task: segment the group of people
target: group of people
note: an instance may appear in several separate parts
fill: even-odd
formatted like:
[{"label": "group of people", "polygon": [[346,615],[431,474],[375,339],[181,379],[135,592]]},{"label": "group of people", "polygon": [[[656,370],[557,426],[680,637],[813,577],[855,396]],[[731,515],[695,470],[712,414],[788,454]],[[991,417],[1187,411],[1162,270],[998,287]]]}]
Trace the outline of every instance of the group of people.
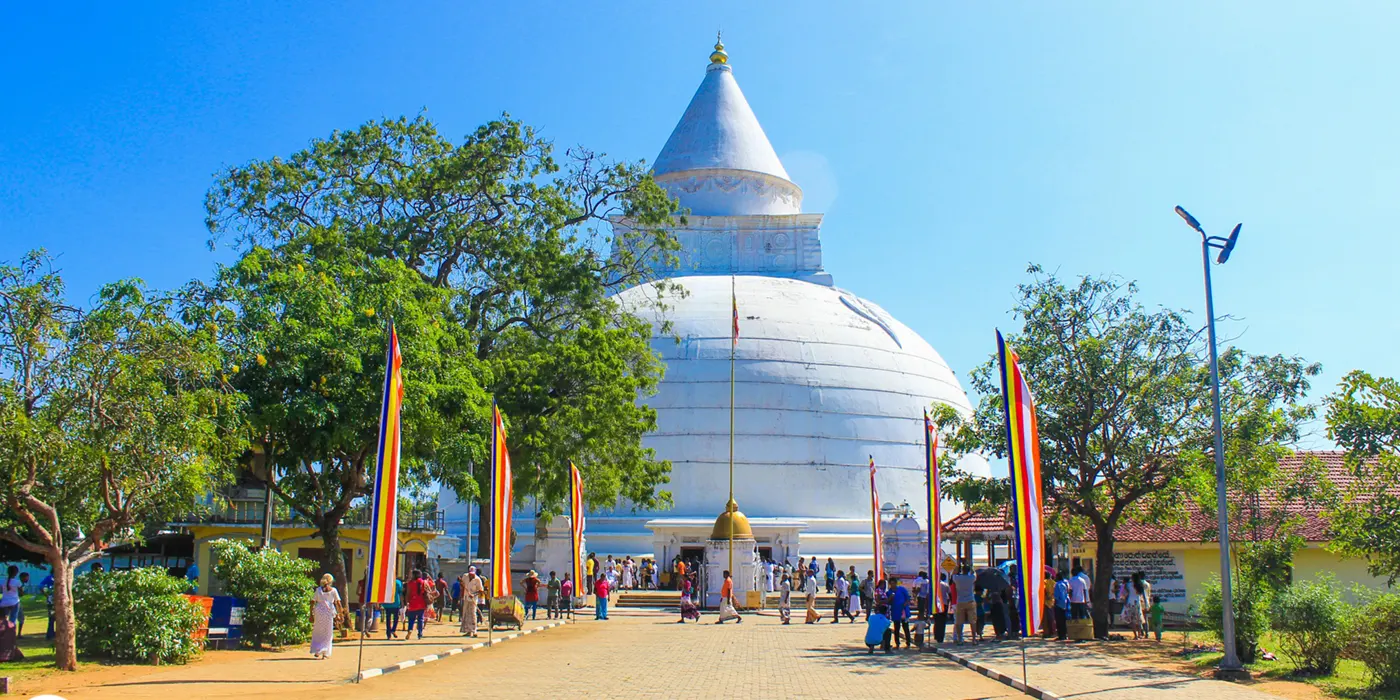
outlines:
[{"label": "group of people", "polygon": [[619,561],[609,554],[605,560],[600,561],[595,553],[590,552],[584,563],[585,584],[591,589],[599,578],[605,578],[608,582],[611,591],[632,590],[656,590],[660,588],[660,569],[652,559],[646,558],[635,560],[629,555]]}]

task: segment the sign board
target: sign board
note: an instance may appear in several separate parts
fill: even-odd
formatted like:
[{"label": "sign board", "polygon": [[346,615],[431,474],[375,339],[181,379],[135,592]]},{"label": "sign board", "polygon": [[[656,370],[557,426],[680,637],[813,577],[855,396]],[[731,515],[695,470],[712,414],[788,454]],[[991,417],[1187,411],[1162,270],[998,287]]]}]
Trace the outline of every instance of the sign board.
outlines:
[{"label": "sign board", "polygon": [[945,553],[940,564],[940,569],[951,577],[956,572],[956,563],[953,557],[949,556]]},{"label": "sign board", "polygon": [[1161,597],[1163,603],[1188,603],[1187,594],[1182,557],[1180,553],[1167,550],[1140,550],[1136,551],[1115,551],[1113,575],[1119,579],[1141,571],[1152,586],[1152,595]]}]

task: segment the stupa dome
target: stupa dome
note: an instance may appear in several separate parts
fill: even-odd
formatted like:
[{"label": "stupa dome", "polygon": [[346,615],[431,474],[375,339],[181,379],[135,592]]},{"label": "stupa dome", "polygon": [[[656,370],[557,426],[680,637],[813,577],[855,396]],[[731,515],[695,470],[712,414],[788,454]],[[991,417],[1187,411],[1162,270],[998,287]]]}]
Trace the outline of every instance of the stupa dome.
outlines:
[{"label": "stupa dome", "polygon": [[716,518],[710,537],[711,540],[724,540],[730,537],[731,520],[733,529],[732,535],[735,540],[753,540],[754,536],[752,528],[746,516],[738,510],[735,500],[730,500],[727,505],[725,511]]}]

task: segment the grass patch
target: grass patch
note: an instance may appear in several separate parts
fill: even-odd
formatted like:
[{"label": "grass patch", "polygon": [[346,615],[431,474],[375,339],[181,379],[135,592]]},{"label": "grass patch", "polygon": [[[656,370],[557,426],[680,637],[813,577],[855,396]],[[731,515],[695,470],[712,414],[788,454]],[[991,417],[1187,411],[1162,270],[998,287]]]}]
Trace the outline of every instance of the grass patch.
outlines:
[{"label": "grass patch", "polygon": [[[1261,638],[1260,646],[1275,654],[1279,658],[1275,661],[1259,660],[1245,666],[1255,675],[1271,679],[1307,683],[1315,686],[1332,696],[1349,700],[1400,700],[1400,691],[1377,690],[1372,688],[1372,678],[1363,663],[1349,659],[1340,659],[1333,675],[1329,676],[1296,675],[1298,664],[1281,651],[1277,639],[1270,631]],[[1221,652],[1194,655],[1190,660],[1197,667],[1203,670],[1217,666],[1223,657]],[[1188,632],[1187,646],[1196,644],[1220,646],[1220,642],[1211,632]],[[1168,633],[1174,643],[1180,643],[1181,633]],[[1168,640],[1168,636],[1164,636],[1164,643]]]}]

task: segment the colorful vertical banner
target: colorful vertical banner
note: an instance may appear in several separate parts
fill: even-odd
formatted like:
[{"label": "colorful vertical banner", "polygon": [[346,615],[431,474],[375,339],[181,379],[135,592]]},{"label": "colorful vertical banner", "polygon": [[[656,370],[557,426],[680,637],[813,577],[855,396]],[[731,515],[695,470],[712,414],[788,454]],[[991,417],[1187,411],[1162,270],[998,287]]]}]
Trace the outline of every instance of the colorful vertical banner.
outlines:
[{"label": "colorful vertical banner", "polygon": [[1036,634],[1041,627],[1046,556],[1043,523],[1043,502],[1038,433],[1033,397],[1019,363],[1019,357],[1006,343],[998,330],[997,339],[1000,360],[1014,518],[1018,574],[1013,584],[1020,589],[1022,634]]},{"label": "colorful vertical banner", "polygon": [[[942,560],[941,543],[941,485],[937,462],[938,436],[926,410],[924,415],[925,449],[928,484],[928,504],[930,557],[929,562],[932,588],[935,592],[939,590],[938,584]],[[943,596],[934,594],[934,612],[941,613],[946,612]]]},{"label": "colorful vertical banner", "polygon": [[571,461],[570,465],[571,475],[571,543],[572,563],[574,587],[576,592],[583,583],[582,562],[580,551],[584,529],[585,511],[583,493],[583,483],[580,471]]},{"label": "colorful vertical banner", "polygon": [[737,297],[734,285],[734,277],[731,275],[731,291],[732,313],[732,345],[736,346],[740,335],[739,316],[737,308]]},{"label": "colorful vertical banner", "polygon": [[512,596],[511,569],[510,561],[513,505],[513,489],[511,465],[506,443],[506,434],[501,414],[493,400],[493,419],[490,443],[491,461],[491,513],[492,573],[491,577],[492,597]]},{"label": "colorful vertical banner", "polygon": [[373,507],[370,531],[368,578],[366,595],[369,603],[392,603],[395,598],[395,585],[397,554],[397,503],[401,432],[401,411],[404,394],[402,374],[402,360],[396,328],[391,320],[389,324],[380,430],[378,444],[376,473],[373,488]]},{"label": "colorful vertical banner", "polygon": [[883,581],[885,577],[883,557],[882,536],[882,525],[880,515],[880,507],[876,479],[876,467],[872,455],[869,462],[871,493],[871,504],[873,535],[873,550],[875,581]]}]

